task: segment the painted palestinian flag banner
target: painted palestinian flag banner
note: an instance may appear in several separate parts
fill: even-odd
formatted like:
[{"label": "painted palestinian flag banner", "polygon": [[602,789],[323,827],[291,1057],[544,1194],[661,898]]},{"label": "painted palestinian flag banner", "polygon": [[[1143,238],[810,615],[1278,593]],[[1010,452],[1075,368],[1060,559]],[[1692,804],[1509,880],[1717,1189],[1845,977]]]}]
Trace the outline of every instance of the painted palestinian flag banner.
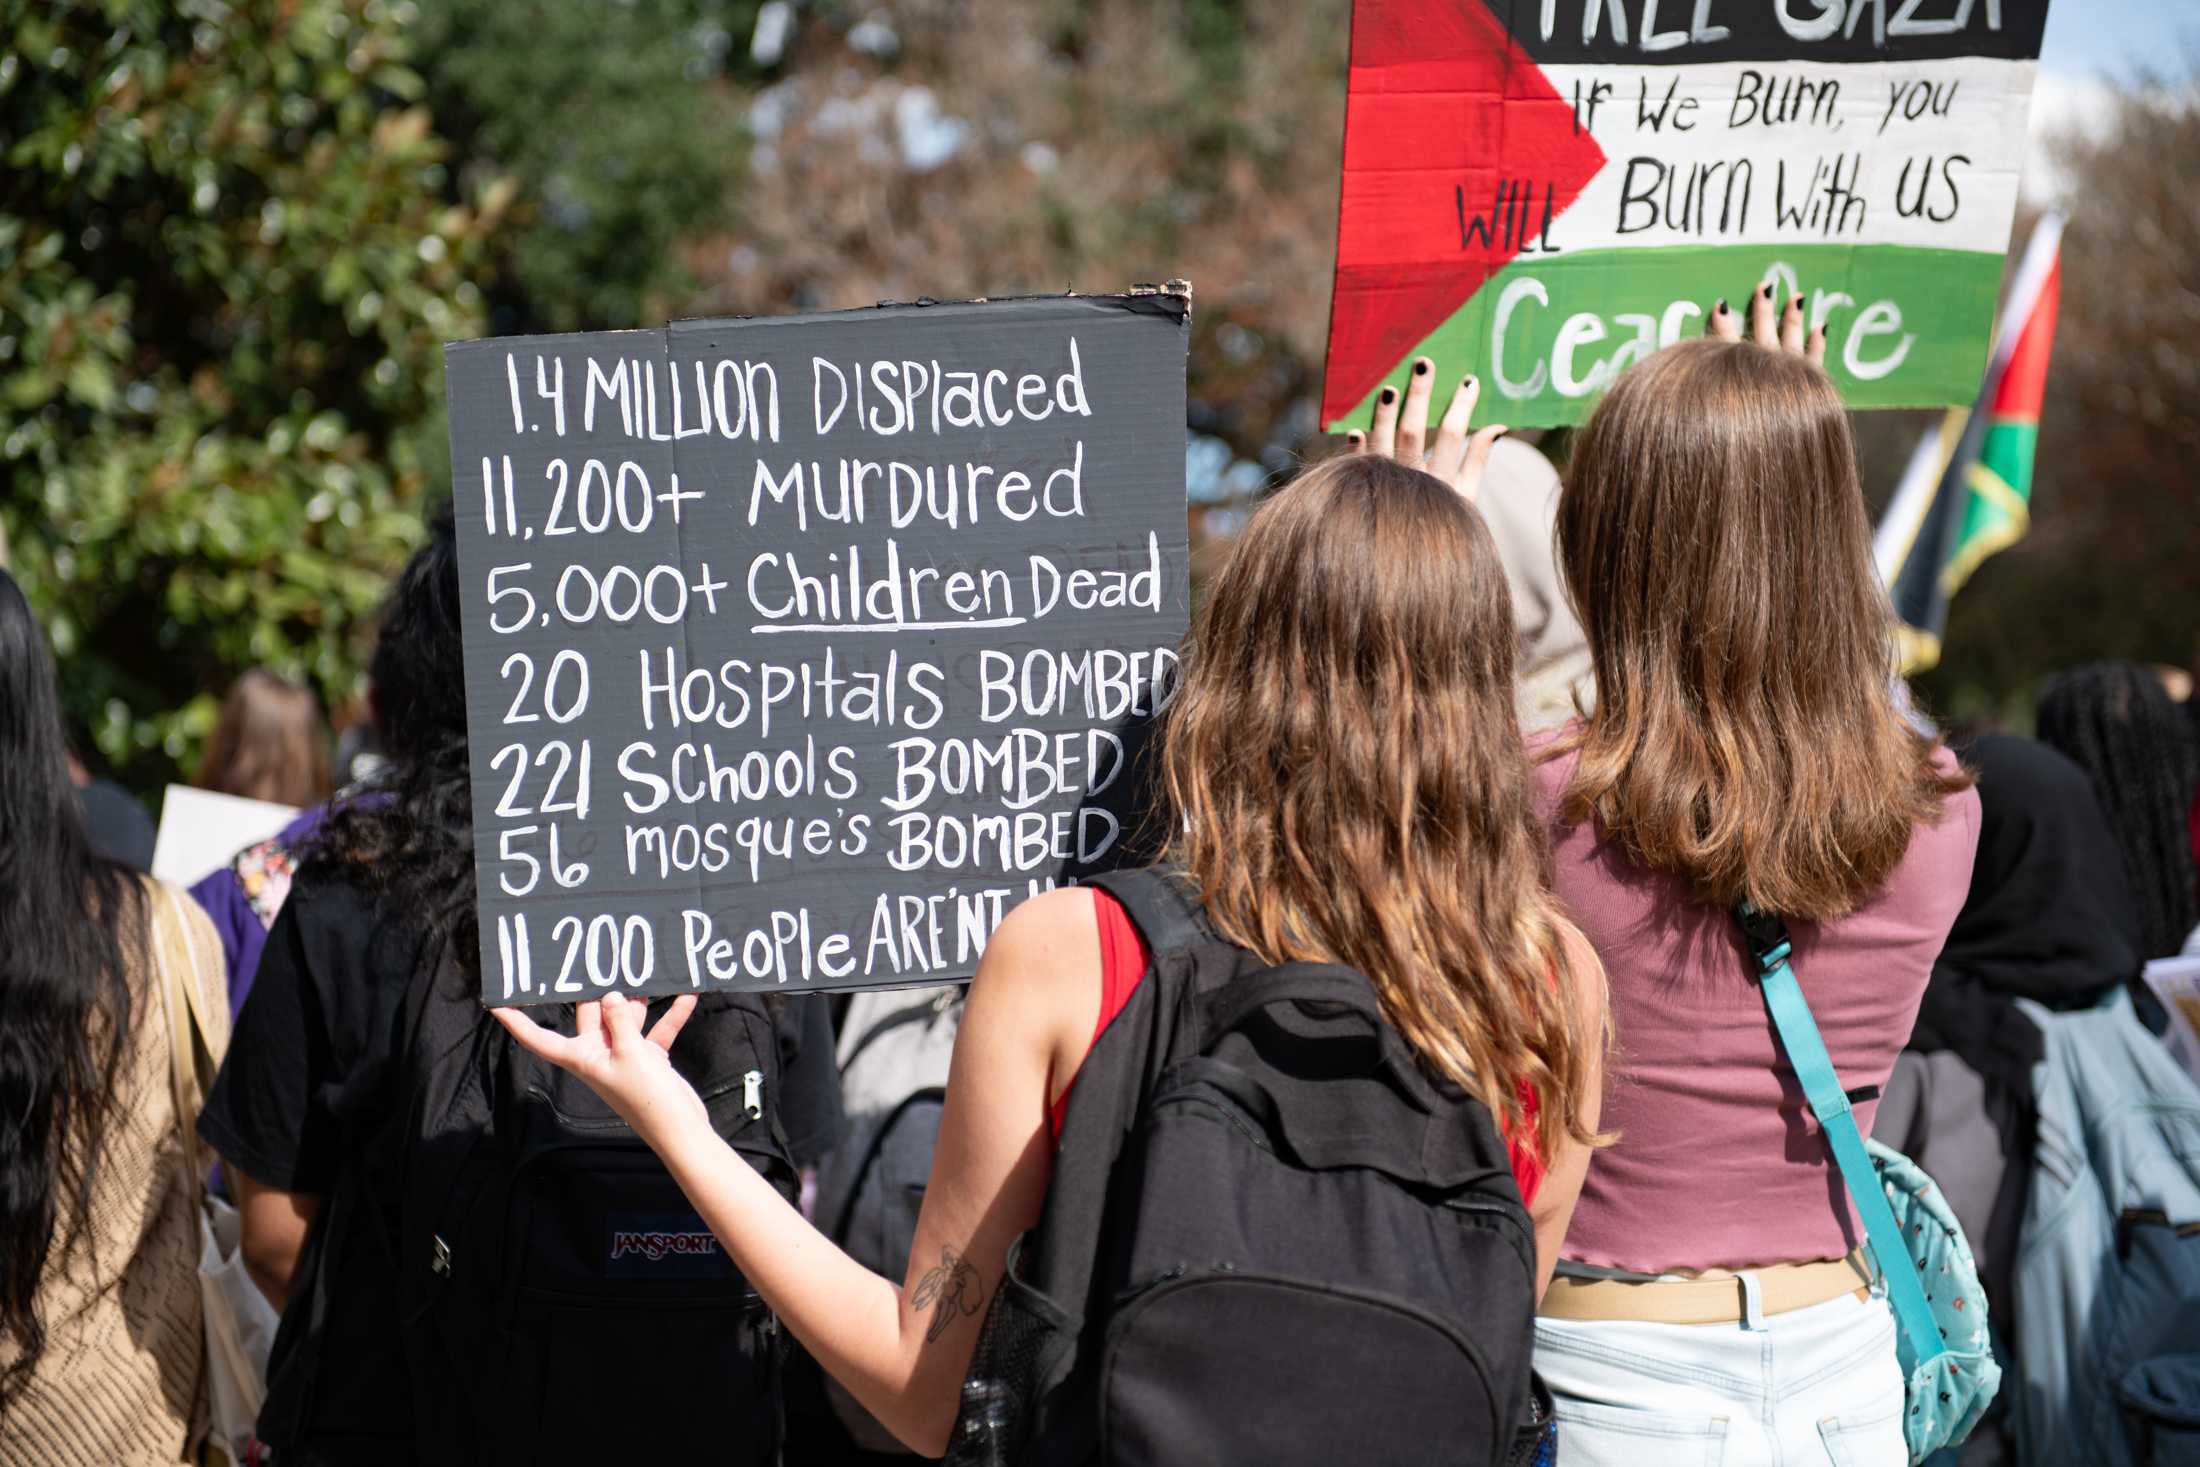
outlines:
[{"label": "painted palestinian flag banner", "polygon": [[1972,413],[1952,412],[1939,428],[1921,439],[1875,535],[1875,557],[1900,623],[1903,672],[1917,672],[1937,664],[1950,600],[1984,559],[2022,538],[2029,526],[2029,500],[2040,418],[2059,302],[2059,242],[2063,220],[2051,214],[2036,225],[2008,297],[1977,406]]},{"label": "painted palestinian flag banner", "polygon": [[1434,357],[1440,386],[1470,373],[1484,382],[1476,420],[1535,427],[1579,422],[1616,372],[1661,345],[1703,331],[1703,312],[1722,296],[1738,303],[1765,278],[1804,294],[1811,322],[1828,324],[1828,367],[1853,407],[1968,403],[1978,387],[2010,230],[2047,0],[1354,0],[1339,232],[1323,419],[1333,431],[1363,419],[1378,388],[1416,354]]}]

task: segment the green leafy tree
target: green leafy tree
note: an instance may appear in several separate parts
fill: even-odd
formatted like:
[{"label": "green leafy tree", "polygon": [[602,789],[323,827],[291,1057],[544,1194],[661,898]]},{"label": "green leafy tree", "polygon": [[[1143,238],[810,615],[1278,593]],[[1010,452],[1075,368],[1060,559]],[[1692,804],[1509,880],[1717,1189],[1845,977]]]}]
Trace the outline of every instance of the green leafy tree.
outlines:
[{"label": "green leafy tree", "polygon": [[491,241],[485,283],[494,334],[635,327],[661,321],[689,287],[682,244],[723,220],[745,155],[745,135],[722,80],[747,69],[747,42],[760,0],[440,0],[421,7],[409,33],[437,130],[452,143],[458,178],[507,177],[519,188],[509,226]]},{"label": "green leafy tree", "polygon": [[462,203],[405,49],[403,6],[363,0],[0,0],[0,149],[0,535],[57,648],[67,709],[125,779],[146,789],[189,762],[227,682],[253,663],[309,678],[332,703],[354,694],[371,610],[419,530],[419,504],[442,471],[440,343],[479,331],[484,303],[473,279],[511,187],[484,178]]}]

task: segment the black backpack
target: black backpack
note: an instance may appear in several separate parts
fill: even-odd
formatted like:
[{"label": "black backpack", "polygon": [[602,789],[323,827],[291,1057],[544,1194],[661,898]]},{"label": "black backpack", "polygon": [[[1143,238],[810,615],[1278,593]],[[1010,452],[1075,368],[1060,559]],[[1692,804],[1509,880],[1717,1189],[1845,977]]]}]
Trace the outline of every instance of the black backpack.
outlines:
[{"label": "black backpack", "polygon": [[948,1462],[1162,1464],[1504,1463],[1532,1441],[1542,1416],[1531,1368],[1536,1266],[1532,1230],[1491,1113],[1456,1089],[1432,1084],[1386,1021],[1367,979],[1340,966],[1270,965],[1215,936],[1181,876],[1152,869],[1095,878],[1126,907],[1154,954],[1151,969],[1078,1071],[1040,1222],[1013,1245],[967,1377]]},{"label": "black backpack", "polygon": [[[649,1148],[580,1081],[524,1052],[480,1007],[472,983],[446,963],[406,996],[400,1081],[405,1137],[397,1238],[417,1462],[487,1467],[625,1461],[772,1463],[779,1459],[782,1344],[778,1324]],[[696,1087],[719,1134],[792,1200],[799,1181],[772,1104],[780,1088],[775,1022],[763,996],[705,993],[671,1051],[672,1062]]]}]

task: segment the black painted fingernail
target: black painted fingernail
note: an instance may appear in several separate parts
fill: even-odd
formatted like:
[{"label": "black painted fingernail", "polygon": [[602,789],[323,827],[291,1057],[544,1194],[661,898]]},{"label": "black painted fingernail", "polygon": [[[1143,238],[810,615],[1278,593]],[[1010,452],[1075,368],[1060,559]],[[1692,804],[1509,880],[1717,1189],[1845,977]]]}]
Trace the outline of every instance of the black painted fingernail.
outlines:
[{"label": "black painted fingernail", "polygon": [[1769,301],[1773,294],[1773,284],[1767,281],[1761,288],[1761,292],[1765,298]]},{"label": "black painted fingernail", "polygon": [[1727,300],[1721,297],[1717,302],[1716,307],[1716,313],[1720,315],[1724,315],[1729,313],[1729,308]]},{"label": "black painted fingernail", "polygon": [[1430,370],[1430,364],[1426,359],[1416,360],[1412,370],[1415,376],[1426,375]]},{"label": "black painted fingernail", "polygon": [[1467,390],[1472,390],[1477,388],[1477,380],[1471,373],[1462,379],[1462,389]]},{"label": "black painted fingernail", "polygon": [[1396,399],[1396,389],[1390,386],[1385,386],[1380,395],[1380,400],[1385,406]]}]

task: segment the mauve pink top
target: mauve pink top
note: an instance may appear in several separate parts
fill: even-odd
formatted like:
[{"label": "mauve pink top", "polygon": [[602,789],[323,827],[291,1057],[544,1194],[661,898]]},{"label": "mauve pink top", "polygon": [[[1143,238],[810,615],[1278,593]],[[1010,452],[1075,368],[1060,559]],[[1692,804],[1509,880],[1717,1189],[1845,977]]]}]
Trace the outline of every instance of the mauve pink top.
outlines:
[{"label": "mauve pink top", "polygon": [[[1769,1024],[1743,944],[1728,912],[1692,901],[1678,878],[1633,867],[1589,825],[1567,828],[1553,821],[1554,887],[1607,968],[1615,1040],[1600,1123],[1621,1139],[1594,1153],[1563,1249],[1569,1259],[1642,1272],[1741,1267],[1839,1257],[1862,1236],[1836,1170]],[[1978,796],[1968,789],[1950,799],[1940,823],[1921,827],[1885,888],[1850,915],[1828,923],[1791,922],[1795,971],[1845,1088],[1884,1086],[1909,1034],[1933,963],[1967,893],[1980,823]],[[1540,807],[1549,820],[1577,761],[1565,754],[1537,766]],[[1859,1127],[1869,1135],[1876,1101],[1854,1106]]]}]

